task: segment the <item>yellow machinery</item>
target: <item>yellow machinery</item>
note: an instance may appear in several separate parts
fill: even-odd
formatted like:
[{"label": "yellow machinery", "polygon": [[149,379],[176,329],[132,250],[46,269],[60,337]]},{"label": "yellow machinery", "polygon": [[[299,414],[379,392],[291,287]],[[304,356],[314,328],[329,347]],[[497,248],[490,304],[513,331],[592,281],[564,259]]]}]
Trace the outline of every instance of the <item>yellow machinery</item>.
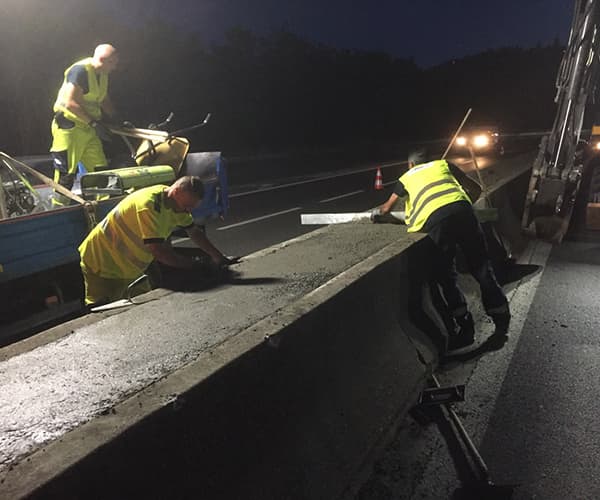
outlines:
[{"label": "yellow machinery", "polygon": [[[160,129],[170,122],[172,116],[172,112],[165,121],[149,129],[142,129],[130,127],[111,127],[112,132],[122,137],[130,150],[131,158],[138,166],[117,168],[86,174],[81,177],[81,189],[83,198],[87,200],[95,200],[126,195],[139,188],[157,184],[170,184],[177,178],[183,175],[192,175],[200,177],[204,184],[205,193],[201,205],[191,212],[197,224],[202,224],[211,218],[224,215],[228,208],[228,191],[226,171],[220,152],[201,152],[189,153],[189,141],[180,134],[202,127],[208,122],[211,114],[207,115],[202,123],[170,133]],[[139,146],[135,149],[129,139],[134,138],[140,141]]]},{"label": "yellow machinery", "polygon": [[[81,188],[84,199],[90,200],[125,195],[137,189],[157,184],[170,184],[180,175],[182,166],[189,149],[189,143],[187,139],[156,129],[118,128],[111,128],[112,132],[123,137],[130,150],[132,158],[138,166],[111,169],[86,174],[81,177]],[[135,138],[141,141],[136,150],[127,138]],[[165,126],[172,117],[172,113],[167,120],[158,126]],[[201,124],[205,124],[209,117]]]},{"label": "yellow machinery", "polygon": [[170,165],[159,165],[157,166],[145,166],[129,167],[103,171],[86,174],[81,177],[81,189],[83,198],[87,200],[98,199],[103,199],[108,197],[121,196],[128,194],[137,189],[157,184],[171,184],[175,179],[175,171]]}]

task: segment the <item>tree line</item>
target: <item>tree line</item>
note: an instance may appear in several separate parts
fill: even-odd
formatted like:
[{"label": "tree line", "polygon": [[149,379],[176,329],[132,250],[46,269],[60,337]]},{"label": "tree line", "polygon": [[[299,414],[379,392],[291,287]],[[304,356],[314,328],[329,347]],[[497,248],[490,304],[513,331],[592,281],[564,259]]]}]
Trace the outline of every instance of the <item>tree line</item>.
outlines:
[{"label": "tree line", "polygon": [[474,109],[473,121],[497,124],[506,132],[550,128],[554,115],[554,82],[563,49],[559,43],[527,49],[515,47],[492,50],[427,69],[420,68],[412,59],[399,59],[385,53],[338,49],[312,42],[284,30],[260,36],[242,27],[231,30],[221,42],[207,46],[197,34],[182,31],[157,19],[145,19],[142,23],[121,22],[93,7],[77,23],[65,23],[69,13],[63,8],[50,9],[34,20],[24,6],[11,13],[11,20],[0,27],[1,46],[0,107],[4,119],[0,148],[12,155],[43,154],[49,149],[52,106],[66,67],[76,60],[91,54],[96,43],[111,42],[120,50],[120,68],[112,75],[110,91],[122,117],[142,127],[161,120],[172,110],[175,114],[172,130],[199,123],[209,111],[213,115],[209,126],[192,133],[190,139],[195,150],[218,149],[231,154],[253,154],[300,150],[314,150],[361,145],[368,147],[451,135],[469,106]]}]

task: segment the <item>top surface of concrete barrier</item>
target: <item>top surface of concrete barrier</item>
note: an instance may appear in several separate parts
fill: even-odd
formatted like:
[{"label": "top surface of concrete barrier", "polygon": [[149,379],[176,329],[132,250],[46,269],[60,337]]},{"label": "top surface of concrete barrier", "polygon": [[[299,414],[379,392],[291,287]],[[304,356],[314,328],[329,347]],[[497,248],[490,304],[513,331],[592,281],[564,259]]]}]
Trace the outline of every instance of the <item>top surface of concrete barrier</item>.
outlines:
[{"label": "top surface of concrete barrier", "polygon": [[257,253],[235,268],[241,273],[230,283],[214,289],[190,293],[155,291],[144,297],[145,303],[110,313],[93,314],[60,326],[0,351],[0,472],[41,447],[100,414],[105,413],[120,402],[194,360],[200,355],[303,296],[398,239],[406,239],[408,246],[423,235],[407,235],[404,226],[364,223],[357,232],[356,224],[333,226]]}]

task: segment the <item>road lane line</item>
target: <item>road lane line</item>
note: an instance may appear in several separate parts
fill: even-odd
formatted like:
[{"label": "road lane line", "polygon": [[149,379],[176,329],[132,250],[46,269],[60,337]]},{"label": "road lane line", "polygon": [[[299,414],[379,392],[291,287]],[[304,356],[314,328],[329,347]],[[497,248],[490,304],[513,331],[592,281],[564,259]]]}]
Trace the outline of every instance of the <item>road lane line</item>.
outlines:
[{"label": "road lane line", "polygon": [[232,228],[237,227],[255,222],[274,217],[288,213],[301,210],[303,207],[295,207],[290,209],[258,217],[237,223],[226,226],[223,226],[215,229],[219,231],[231,229]]},{"label": "road lane line", "polygon": [[[333,179],[350,175],[354,175],[370,171],[375,171],[377,167],[375,166],[365,168],[314,178],[274,186],[270,186],[240,193],[229,194],[229,198],[234,198],[263,192],[291,187],[327,180]],[[400,161],[396,162],[392,162],[380,165],[380,168],[384,168],[399,165],[406,164],[406,161]]]},{"label": "road lane line", "polygon": [[364,192],[364,190],[358,190],[352,192],[322,200],[318,203],[324,203],[344,198],[356,195]]}]

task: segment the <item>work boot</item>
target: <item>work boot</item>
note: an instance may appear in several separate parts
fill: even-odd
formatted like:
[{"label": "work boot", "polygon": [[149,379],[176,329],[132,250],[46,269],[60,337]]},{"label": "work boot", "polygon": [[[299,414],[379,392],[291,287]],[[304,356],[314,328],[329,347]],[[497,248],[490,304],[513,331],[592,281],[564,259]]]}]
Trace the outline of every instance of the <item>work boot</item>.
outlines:
[{"label": "work boot", "polygon": [[449,336],[448,343],[448,349],[449,351],[462,348],[470,345],[474,343],[474,323],[473,318],[470,312],[467,312],[464,316],[456,317],[455,320],[458,327],[457,332]]},{"label": "work boot", "polygon": [[492,319],[495,325],[495,330],[492,336],[507,336],[508,334],[511,316],[509,312],[500,314],[492,315]]}]

